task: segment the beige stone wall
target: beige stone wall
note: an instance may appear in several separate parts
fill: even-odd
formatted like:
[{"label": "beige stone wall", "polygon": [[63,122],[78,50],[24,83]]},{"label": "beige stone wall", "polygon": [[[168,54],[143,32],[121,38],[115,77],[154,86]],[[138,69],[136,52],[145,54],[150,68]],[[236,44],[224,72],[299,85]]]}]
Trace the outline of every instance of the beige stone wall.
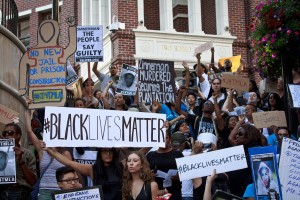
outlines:
[{"label": "beige stone wall", "polygon": [[[7,29],[0,25],[0,104],[1,104],[19,113],[20,113],[20,121],[24,122],[24,118],[25,106],[23,98],[18,95],[19,71],[19,61],[21,57],[26,50],[22,43],[10,32]],[[23,132],[23,136],[21,142],[27,147],[27,136],[24,125],[23,123],[20,123]],[[0,122],[0,131],[2,131],[4,125]]]}]

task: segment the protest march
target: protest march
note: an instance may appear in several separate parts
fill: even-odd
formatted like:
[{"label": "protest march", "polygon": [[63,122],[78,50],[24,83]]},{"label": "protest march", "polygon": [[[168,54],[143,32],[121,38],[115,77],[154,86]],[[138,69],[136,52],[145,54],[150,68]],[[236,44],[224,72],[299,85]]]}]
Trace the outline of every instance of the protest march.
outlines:
[{"label": "protest march", "polygon": [[[233,8],[232,2],[178,1],[161,0],[157,5],[152,1],[126,1],[132,8],[124,8],[124,2],[97,1],[56,1],[61,18],[50,17],[48,11],[55,3],[47,5],[42,4],[24,11],[19,1],[11,1],[19,8],[18,33],[25,41],[18,40],[2,22],[0,26],[0,44],[9,50],[0,50],[0,65],[3,72],[0,76],[0,128],[0,200],[76,200],[80,199],[105,200],[205,200],[231,199],[260,200],[300,200],[300,69],[299,64],[300,18],[293,10],[300,10],[300,3],[295,1],[241,2]],[[242,5],[245,13],[247,8],[255,10],[256,15],[236,18],[249,20],[247,39],[241,39],[236,26],[232,25],[233,15]],[[10,19],[3,8],[7,5],[0,2],[1,22]],[[26,37],[23,32],[30,30],[29,41],[25,47]],[[298,21],[291,23],[286,19],[293,15]],[[7,35],[13,47],[2,41]],[[161,20],[153,22],[151,16],[157,16]],[[213,18],[207,14],[214,9]],[[295,53],[298,57],[293,60],[290,56]],[[208,23],[206,18],[210,18],[214,22]],[[132,18],[125,13],[131,12]],[[38,19],[32,18],[33,13]]]}]

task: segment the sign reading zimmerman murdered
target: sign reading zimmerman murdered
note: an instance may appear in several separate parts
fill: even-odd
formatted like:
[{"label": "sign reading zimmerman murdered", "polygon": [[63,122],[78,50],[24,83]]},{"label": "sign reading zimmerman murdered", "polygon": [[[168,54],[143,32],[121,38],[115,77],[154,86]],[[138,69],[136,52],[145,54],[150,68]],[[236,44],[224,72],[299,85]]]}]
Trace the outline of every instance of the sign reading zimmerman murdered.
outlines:
[{"label": "sign reading zimmerman murdered", "polygon": [[287,127],[287,123],[285,113],[284,111],[269,111],[267,112],[257,112],[252,114],[255,127],[258,128],[267,128],[273,125],[274,125],[278,127]]},{"label": "sign reading zimmerman murdered", "polygon": [[82,199],[97,200],[103,200],[104,198],[102,188],[101,186],[95,186],[93,187],[83,188],[79,189],[61,190],[56,191],[51,194],[52,198],[52,200],[63,200],[61,199],[68,200]]},{"label": "sign reading zimmerman murdered", "polygon": [[96,62],[103,61],[103,31],[102,26],[78,26],[77,29],[77,50],[75,54],[75,61],[78,62]]},{"label": "sign reading zimmerman murdered", "polygon": [[134,112],[122,112],[111,110],[100,110],[96,112],[93,109],[57,107],[46,107],[45,113],[44,132],[43,137],[48,147],[68,146],[69,147],[84,147],[88,146],[93,147],[165,147],[165,140],[166,134],[164,124],[166,117],[164,114],[148,113],[146,117],[144,113]]},{"label": "sign reading zimmerman murdered", "polygon": [[59,26],[57,21],[51,20],[45,20],[39,25],[38,36],[38,42],[37,46],[30,48],[23,56],[20,61],[19,68],[20,69],[19,94],[28,96],[28,98],[34,101],[29,105],[29,109],[42,108],[46,106],[63,106],[66,98],[66,66],[67,58],[76,51],[76,27],[74,26],[69,27],[69,32],[70,42],[67,48],[63,48],[57,44],[59,33]]},{"label": "sign reading zimmerman murdered", "polygon": [[244,149],[242,145],[238,146],[215,151],[195,155],[176,159],[177,167],[179,175],[181,181],[211,175],[211,174],[215,168],[217,173],[221,173],[240,169],[247,168],[247,163],[245,154]]},{"label": "sign reading zimmerman murdered", "polygon": [[300,152],[300,142],[287,138],[283,138],[280,161],[279,166],[279,175],[282,188],[282,199],[300,199]]},{"label": "sign reading zimmerman murdered", "polygon": [[0,184],[5,184],[16,183],[16,168],[15,161],[14,144],[14,139],[0,139]]},{"label": "sign reading zimmerman murdered", "polygon": [[176,89],[175,86],[175,81],[174,62],[166,61],[150,60],[146,60],[144,59],[139,61],[139,81],[138,90],[139,102],[143,102],[146,104],[151,104],[155,100],[161,103],[171,102],[175,102],[175,97],[174,93]]},{"label": "sign reading zimmerman murdered", "polygon": [[6,107],[6,106],[0,104],[0,123],[7,124],[7,123],[11,123],[14,118],[18,116],[20,116],[18,115],[20,114],[15,111],[11,109]]},{"label": "sign reading zimmerman murdered", "polygon": [[249,78],[246,78],[242,77],[227,73],[223,73],[222,76],[222,81],[221,83],[222,87],[226,88],[235,89],[239,91],[249,91]]}]

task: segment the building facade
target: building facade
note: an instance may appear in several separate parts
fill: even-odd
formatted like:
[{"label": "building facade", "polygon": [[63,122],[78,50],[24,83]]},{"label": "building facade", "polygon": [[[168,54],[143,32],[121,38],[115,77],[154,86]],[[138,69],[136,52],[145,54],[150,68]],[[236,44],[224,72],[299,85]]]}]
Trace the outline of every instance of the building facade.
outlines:
[{"label": "building facade", "polygon": [[[77,25],[103,25],[104,29],[103,37],[104,53],[104,61],[98,64],[99,69],[106,73],[110,64],[116,64],[120,67],[124,63],[132,65],[137,64],[139,58],[174,61],[176,70],[182,70],[181,62],[185,60],[192,65],[196,62],[194,55],[194,50],[197,46],[211,40],[215,49],[215,62],[222,57],[227,57],[241,54],[243,59],[251,66],[251,59],[249,41],[249,32],[246,28],[250,22],[256,6],[259,0],[214,0],[59,0],[60,10],[59,20],[61,33],[60,38],[60,45],[65,46],[68,44],[67,21],[71,16]],[[15,0],[17,4],[19,12],[19,29],[18,36],[28,47],[37,45],[37,32],[39,23],[44,20],[51,18],[52,0]],[[109,31],[106,27],[117,22],[125,23],[125,29],[114,32]],[[201,59],[205,64],[210,62],[210,52],[207,51],[202,54]],[[87,77],[86,71],[82,70],[82,76]],[[248,75],[248,70],[244,68],[244,75]]]}]

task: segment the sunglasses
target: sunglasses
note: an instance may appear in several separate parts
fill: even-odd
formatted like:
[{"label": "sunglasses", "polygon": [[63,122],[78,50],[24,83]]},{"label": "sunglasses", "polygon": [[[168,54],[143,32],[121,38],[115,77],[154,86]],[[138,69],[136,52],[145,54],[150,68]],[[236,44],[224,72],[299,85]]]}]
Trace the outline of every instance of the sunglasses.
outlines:
[{"label": "sunglasses", "polygon": [[76,178],[72,179],[62,180],[59,182],[66,182],[67,184],[71,184],[72,182],[77,183],[79,182],[79,178]]},{"label": "sunglasses", "polygon": [[13,136],[14,132],[15,133],[17,132],[13,130],[9,130],[5,131],[2,131],[2,136],[4,137],[9,136]]}]

